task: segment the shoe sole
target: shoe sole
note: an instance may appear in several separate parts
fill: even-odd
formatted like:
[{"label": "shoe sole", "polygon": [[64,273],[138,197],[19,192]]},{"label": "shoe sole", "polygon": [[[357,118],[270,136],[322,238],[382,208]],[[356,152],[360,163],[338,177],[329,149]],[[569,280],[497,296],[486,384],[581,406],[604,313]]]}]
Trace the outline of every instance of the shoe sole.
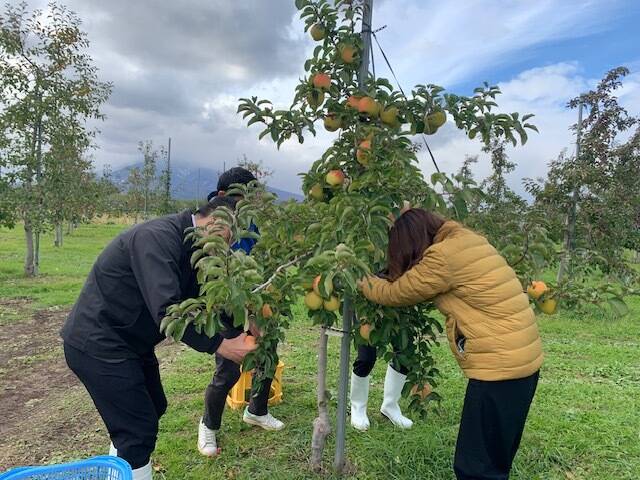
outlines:
[{"label": "shoe sole", "polygon": [[216,450],[216,453],[212,454],[206,453],[198,446],[198,450],[200,454],[206,457],[213,458],[219,456],[220,452],[221,452],[221,448],[219,446]]},{"label": "shoe sole", "polygon": [[392,424],[398,428],[405,430],[411,429],[413,425],[413,423],[409,426],[404,426],[393,421],[385,412],[381,410],[380,413],[381,413],[383,417],[387,418]]},{"label": "shoe sole", "polygon": [[279,431],[283,429],[284,425],[282,427],[278,428],[270,427],[265,425],[261,423],[246,417],[243,417],[243,422],[248,424],[251,425],[260,427],[268,431]]},{"label": "shoe sole", "polygon": [[353,424],[351,424],[354,429],[358,431],[362,431],[363,432],[368,430],[369,428],[369,426],[365,427],[361,427],[357,426],[352,423]]}]

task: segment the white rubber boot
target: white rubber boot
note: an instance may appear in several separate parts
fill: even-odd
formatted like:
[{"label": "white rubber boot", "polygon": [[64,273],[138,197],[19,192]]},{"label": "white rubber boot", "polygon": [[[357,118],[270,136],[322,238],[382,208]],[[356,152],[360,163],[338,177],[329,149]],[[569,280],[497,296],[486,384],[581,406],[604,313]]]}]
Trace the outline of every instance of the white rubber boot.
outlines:
[{"label": "white rubber boot", "polygon": [[361,377],[352,372],[351,377],[350,399],[351,403],[351,424],[356,430],[364,431],[368,429],[370,424],[367,414],[367,408],[369,389],[369,376],[365,377]]},{"label": "white rubber boot", "polygon": [[412,420],[402,415],[398,402],[401,397],[402,391],[406,380],[406,376],[396,371],[389,365],[387,368],[384,385],[384,399],[380,411],[385,416],[397,427],[405,429],[411,428],[413,424]]},{"label": "white rubber boot", "polygon": [[116,457],[118,456],[117,451],[117,450],[113,444],[114,443],[110,443],[109,454],[107,455]]},{"label": "white rubber boot", "polygon": [[152,474],[151,461],[144,466],[133,470],[133,480],[152,480]]},{"label": "white rubber boot", "polygon": [[198,441],[197,446],[200,453],[205,456],[211,457],[215,456],[219,454],[219,450],[217,446],[216,435],[216,431],[210,429],[204,424],[202,418],[199,423],[198,434]]}]

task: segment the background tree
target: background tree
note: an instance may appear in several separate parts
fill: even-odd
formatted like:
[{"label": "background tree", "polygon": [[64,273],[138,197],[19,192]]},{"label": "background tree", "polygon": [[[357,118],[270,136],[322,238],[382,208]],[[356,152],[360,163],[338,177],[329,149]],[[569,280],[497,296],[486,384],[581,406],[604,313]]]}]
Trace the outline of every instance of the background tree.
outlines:
[{"label": "background tree", "polygon": [[63,225],[65,221],[70,222],[76,221],[81,214],[79,210],[87,203],[86,198],[87,194],[91,196],[93,176],[91,170],[91,161],[85,158],[75,145],[66,145],[57,138],[55,142],[42,158],[47,173],[42,180],[42,185],[44,193],[44,205],[49,213],[49,220],[54,227],[55,239],[55,246],[62,246],[63,240]]},{"label": "background tree", "polygon": [[[163,145],[158,151],[151,140],[139,141],[138,148],[143,157],[143,161],[141,167],[133,167],[129,169],[126,191],[126,200],[129,213],[134,215],[134,219],[137,224],[139,215],[144,220],[148,219],[150,215],[161,214],[167,211],[172,211],[171,192],[166,188],[170,181],[170,174],[167,161],[168,153]],[[160,175],[157,174],[157,166],[159,158],[167,165]]]},{"label": "background tree", "polygon": [[143,156],[143,164],[140,170],[140,174],[143,200],[143,209],[142,214],[144,220],[148,219],[150,211],[153,211],[157,205],[158,194],[161,187],[158,183],[156,176],[157,161],[159,156],[158,151],[154,149],[153,142],[150,140],[139,142],[138,149]]},{"label": "background tree", "polygon": [[266,182],[268,178],[272,176],[274,172],[263,164],[262,159],[256,162],[249,160],[246,154],[243,154],[243,158],[238,161],[238,166],[242,167],[252,172],[257,179],[262,182]]},{"label": "background tree", "polygon": [[161,172],[159,179],[159,214],[168,214],[174,212],[175,208],[171,193],[172,183],[172,176],[170,160],[171,140],[169,137],[168,147],[161,146],[160,149],[159,157],[161,161],[165,166]]},{"label": "background tree", "polygon": [[80,20],[75,14],[56,2],[49,3],[46,13],[38,9],[28,14],[27,5],[24,1],[16,6],[8,5],[0,21],[0,130],[3,164],[10,172],[18,218],[24,222],[26,244],[25,271],[26,276],[37,275],[39,263],[39,235],[49,224],[50,219],[45,204],[47,167],[43,157],[59,137],[70,139],[77,145],[87,145],[95,132],[86,127],[86,119],[103,119],[98,107],[109,97],[111,85],[99,81],[96,68],[88,54],[84,53],[89,44],[86,34],[80,30]]},{"label": "background tree", "polygon": [[[540,275],[542,270],[556,259],[555,244],[549,235],[545,218],[539,211],[529,206],[527,202],[510,188],[507,183],[507,175],[515,169],[516,164],[510,160],[505,150],[506,144],[503,140],[492,139],[489,144],[483,147],[484,152],[490,154],[492,172],[480,185],[481,195],[476,196],[477,200],[469,205],[470,214],[465,223],[484,234],[492,244],[496,247],[518,274],[524,287]],[[471,166],[477,162],[477,157],[467,157],[459,174],[465,178],[474,178]]]},{"label": "background tree", "polygon": [[[563,153],[555,160],[551,162],[547,178],[537,183],[529,181],[529,190],[536,198],[536,207],[551,219],[557,219],[553,231],[554,237],[563,244],[563,253],[557,280],[560,288],[566,291],[567,299],[574,302],[580,300],[595,302],[606,300],[620,313],[625,313],[627,308],[620,297],[634,292],[637,287],[637,270],[630,268],[625,248],[637,246],[638,174],[638,131],[622,144],[618,143],[638,122],[618,102],[615,92],[622,84],[622,78],[629,73],[625,67],[618,67],[608,72],[594,89],[570,101],[568,106],[575,109],[581,105],[589,112],[581,125],[581,134],[578,139],[579,155],[569,156]],[[599,285],[586,284],[586,274],[604,274]],[[567,219],[559,224],[559,219]]]},{"label": "background tree", "polygon": [[138,217],[143,214],[145,206],[145,189],[143,176],[140,168],[136,167],[133,167],[129,169],[126,185],[126,209],[129,215],[134,215],[134,223],[138,223]]}]

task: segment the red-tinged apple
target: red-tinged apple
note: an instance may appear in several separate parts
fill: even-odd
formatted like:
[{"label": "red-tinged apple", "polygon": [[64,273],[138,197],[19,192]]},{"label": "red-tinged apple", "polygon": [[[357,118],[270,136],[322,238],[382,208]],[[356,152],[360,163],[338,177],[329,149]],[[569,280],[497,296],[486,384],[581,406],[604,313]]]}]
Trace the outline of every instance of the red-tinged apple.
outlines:
[{"label": "red-tinged apple", "polygon": [[344,183],[345,177],[344,173],[340,170],[332,170],[326,174],[326,183],[333,187],[342,185]]},{"label": "red-tinged apple", "polygon": [[331,85],[331,78],[329,74],[323,73],[318,73],[313,76],[312,82],[314,87],[324,90],[328,90]]}]

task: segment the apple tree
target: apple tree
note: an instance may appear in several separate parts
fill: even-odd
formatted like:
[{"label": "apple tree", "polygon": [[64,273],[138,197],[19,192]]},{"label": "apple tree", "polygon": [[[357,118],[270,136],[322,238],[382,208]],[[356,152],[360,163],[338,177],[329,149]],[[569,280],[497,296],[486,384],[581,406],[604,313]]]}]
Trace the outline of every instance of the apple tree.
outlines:
[{"label": "apple tree", "polygon": [[[251,256],[230,249],[224,239],[197,229],[191,233],[197,247],[192,259],[201,287],[200,296],[170,308],[161,328],[178,340],[188,321],[211,336],[222,328],[219,318],[223,312],[232,314],[238,326],[252,319],[263,332],[256,351],[245,359],[245,369],[261,364],[266,374],[272,374],[278,361],[266,348],[283,339],[291,317],[291,306],[303,295],[312,322],[320,327],[318,391],[319,416],[314,423],[311,459],[312,468],[320,468],[325,438],[329,432],[328,403],[325,381],[327,364],[325,331],[338,324],[340,304],[348,298],[346,310],[354,310],[358,321],[348,333],[356,345],[364,341],[378,347],[379,356],[409,368],[405,395],[411,395],[411,405],[420,409],[439,397],[436,392],[423,396],[423,386],[437,386],[438,371],[431,352],[442,330],[430,304],[394,309],[371,304],[358,294],[356,282],[366,274],[381,272],[385,266],[388,230],[405,203],[437,211],[446,217],[464,220],[468,204],[478,193],[478,187],[468,178],[437,173],[425,180],[417,161],[417,135],[436,135],[443,126],[451,124],[487,144],[494,138],[515,144],[526,142],[530,115],[498,112],[499,88],[484,84],[471,97],[446,93],[443,88],[432,84],[416,85],[408,98],[386,79],[359,74],[364,48],[362,26],[365,5],[360,1],[295,0],[302,21],[317,45],[304,65],[304,73],[293,94],[290,108],[276,108],[269,100],[254,97],[241,99],[238,109],[249,125],[260,125],[259,138],[270,138],[278,147],[290,140],[301,142],[320,127],[336,134],[334,142],[302,177],[306,201],[278,204],[260,185],[236,186],[243,197],[234,212],[221,207],[213,215],[213,223],[230,227],[233,240],[256,235],[248,229],[252,220],[261,228],[260,240]],[[366,340],[359,334],[362,323],[369,326]]]}]

